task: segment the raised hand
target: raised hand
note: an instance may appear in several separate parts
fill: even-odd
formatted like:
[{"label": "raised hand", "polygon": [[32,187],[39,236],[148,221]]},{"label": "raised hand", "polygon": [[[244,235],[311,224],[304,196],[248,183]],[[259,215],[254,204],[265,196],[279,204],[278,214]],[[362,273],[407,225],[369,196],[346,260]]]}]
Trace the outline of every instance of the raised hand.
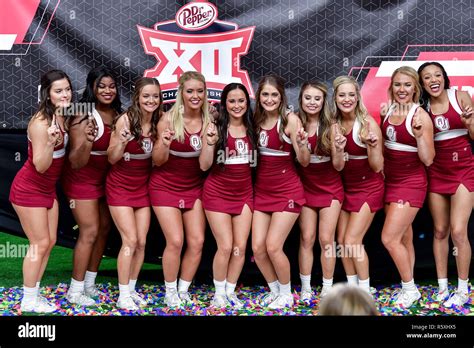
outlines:
[{"label": "raised hand", "polygon": [[360,132],[360,138],[363,143],[369,146],[374,147],[376,146],[379,140],[378,136],[371,130],[371,125],[369,121],[368,120],[365,129]]},{"label": "raised hand", "polygon": [[335,123],[331,126],[334,128],[335,135],[334,138],[334,144],[337,152],[343,152],[347,141],[347,139],[342,133],[340,127],[337,123]]},{"label": "raised hand", "polygon": [[126,114],[122,117],[124,117],[124,125],[122,129],[120,130],[119,135],[121,143],[125,145],[131,140],[135,137],[130,133],[130,128],[128,116]]},{"label": "raised hand", "polygon": [[297,138],[296,136],[297,143],[300,148],[304,146],[305,147],[307,148],[308,144],[308,134],[304,129],[302,126],[297,132]]},{"label": "raised hand", "polygon": [[168,128],[167,128],[162,132],[161,137],[162,143],[167,147],[169,147],[173,139],[175,132],[171,130]]},{"label": "raised hand", "polygon": [[206,140],[208,145],[213,145],[217,142],[218,138],[217,133],[217,129],[215,123],[211,122],[210,122],[207,128],[206,135]]},{"label": "raised hand", "polygon": [[213,120],[217,120],[219,113],[217,109],[214,104],[214,102],[209,102],[208,110]]},{"label": "raised hand", "polygon": [[416,113],[413,118],[412,121],[412,126],[413,132],[416,138],[418,138],[422,136],[423,134],[423,123],[421,119],[417,113]]},{"label": "raised hand", "polygon": [[87,124],[84,131],[86,136],[86,139],[90,142],[94,142],[95,139],[97,135],[98,129],[98,128],[95,123],[94,118],[91,116],[89,116],[87,120]]},{"label": "raised hand", "polygon": [[469,126],[473,121],[473,108],[471,105],[465,106],[466,105],[461,105],[462,108],[461,119],[465,126]]},{"label": "raised hand", "polygon": [[53,113],[51,125],[47,130],[48,138],[48,144],[56,146],[60,144],[61,140],[61,133],[59,127],[57,126],[56,115],[54,114]]}]

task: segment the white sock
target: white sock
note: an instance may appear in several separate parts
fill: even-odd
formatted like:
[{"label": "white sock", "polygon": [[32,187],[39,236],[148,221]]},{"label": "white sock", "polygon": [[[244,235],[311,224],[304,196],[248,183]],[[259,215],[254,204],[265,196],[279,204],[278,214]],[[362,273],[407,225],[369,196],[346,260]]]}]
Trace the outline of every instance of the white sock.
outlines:
[{"label": "white sock", "polygon": [[310,292],[311,290],[311,274],[307,275],[304,275],[300,273],[301,285],[301,291],[306,291]]},{"label": "white sock", "polygon": [[223,281],[219,281],[215,279],[214,280],[215,290],[215,294],[218,295],[225,296],[226,294],[226,280],[224,279]]},{"label": "white sock", "polygon": [[83,293],[84,291],[84,281],[78,281],[73,278],[71,278],[71,282],[69,290],[70,293]]},{"label": "white sock", "polygon": [[283,295],[291,295],[291,282],[286,283],[288,284],[280,284],[280,294]]},{"label": "white sock", "polygon": [[403,289],[407,291],[415,292],[417,290],[416,286],[414,282],[414,279],[413,279],[408,282],[401,282],[402,286],[402,290]]},{"label": "white sock", "polygon": [[463,293],[468,293],[468,279],[464,280],[458,278],[458,287],[457,291]]},{"label": "white sock", "polygon": [[85,288],[90,288],[95,286],[95,281],[97,274],[97,272],[93,272],[87,271],[86,272],[84,280],[84,284]]},{"label": "white sock", "polygon": [[439,293],[440,292],[442,292],[448,288],[448,279],[446,278],[438,278]]},{"label": "white sock", "polygon": [[126,298],[130,297],[130,289],[129,284],[120,284],[119,282],[119,298]]},{"label": "white sock", "polygon": [[32,303],[35,302],[38,295],[38,291],[36,287],[33,287],[31,288],[24,285],[23,288],[23,297],[22,302],[28,303]]},{"label": "white sock", "polygon": [[192,282],[186,281],[180,278],[178,284],[178,292],[188,292],[189,288]]},{"label": "white sock", "polygon": [[346,275],[347,279],[347,283],[350,285],[358,285],[359,281],[358,279],[358,275],[356,274],[354,275]]},{"label": "white sock", "polygon": [[364,280],[359,279],[359,283],[358,284],[360,288],[370,293],[370,278],[368,278]]},{"label": "white sock", "polygon": [[172,282],[169,282],[165,281],[165,285],[166,293],[177,292],[177,282],[176,280]]},{"label": "white sock", "polygon": [[39,289],[40,287],[40,283],[38,280],[36,283],[36,288]]},{"label": "white sock", "polygon": [[236,284],[231,283],[227,281],[226,284],[226,294],[229,295],[233,294],[235,292]]},{"label": "white sock", "polygon": [[130,292],[131,292],[135,291],[136,283],[137,283],[137,279],[133,280],[131,279],[129,280],[129,284]]},{"label": "white sock", "polygon": [[331,288],[333,284],[333,278],[327,279],[323,277],[322,279],[322,283],[323,287]]},{"label": "white sock", "polygon": [[277,296],[280,292],[280,285],[277,279],[276,281],[269,283],[268,284],[269,287],[271,292],[275,293]]}]

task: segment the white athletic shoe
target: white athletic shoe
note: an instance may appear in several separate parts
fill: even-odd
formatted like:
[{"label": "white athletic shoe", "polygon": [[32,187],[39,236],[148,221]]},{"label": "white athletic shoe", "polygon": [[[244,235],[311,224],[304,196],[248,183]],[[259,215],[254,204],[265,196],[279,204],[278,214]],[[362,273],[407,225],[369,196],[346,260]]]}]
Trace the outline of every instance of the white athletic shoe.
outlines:
[{"label": "white athletic shoe", "polygon": [[94,299],[95,298],[99,298],[100,293],[96,287],[97,286],[92,286],[90,287],[85,287],[84,292],[85,295],[89,297]]},{"label": "white athletic shoe", "polygon": [[21,304],[20,308],[22,312],[48,313],[54,312],[58,309],[55,305],[50,303],[43,297],[37,296],[36,300],[31,302],[26,302],[22,301]]},{"label": "white athletic shoe", "polygon": [[407,291],[403,289],[402,289],[397,298],[395,299],[394,304],[401,307],[408,308],[410,307],[421,298],[421,294],[417,288],[416,291]]},{"label": "white athletic shoe", "polygon": [[130,296],[135,303],[136,304],[141,307],[144,307],[148,305],[148,302],[135,291],[130,291]]},{"label": "white athletic shoe", "polygon": [[180,307],[182,304],[182,302],[176,290],[172,291],[167,291],[165,295],[164,301],[165,305],[171,308],[173,308]]},{"label": "white athletic shoe", "polygon": [[329,292],[332,288],[333,287],[327,286],[323,286],[321,291],[320,294],[320,299],[323,299]]},{"label": "white athletic shoe", "polygon": [[448,288],[442,289],[442,291],[441,292],[439,288],[438,289],[434,297],[437,302],[445,302],[450,296],[449,290]]},{"label": "white athletic shoe", "polygon": [[90,306],[95,305],[95,301],[91,298],[80,292],[74,293],[67,292],[66,298],[70,303],[75,304],[82,306]]},{"label": "white athletic shoe", "polygon": [[182,304],[187,305],[192,305],[193,303],[192,299],[189,293],[189,292],[185,291],[187,292],[178,292],[178,295],[182,303]]},{"label": "white athletic shoe", "polygon": [[226,296],[224,295],[214,295],[214,296],[210,303],[211,303],[211,306],[217,308],[221,308],[230,307],[231,305]]},{"label": "white athletic shoe", "polygon": [[292,295],[284,294],[280,294],[273,302],[268,305],[269,310],[270,309],[281,309],[289,307],[292,307],[294,304],[294,300]]},{"label": "white athletic shoe", "polygon": [[460,307],[467,303],[469,300],[469,294],[463,292],[457,291],[453,293],[452,293],[449,299],[442,304],[446,307],[451,307],[453,306]]},{"label": "white athletic shoe", "polygon": [[139,308],[135,303],[131,297],[121,298],[120,296],[117,302],[117,306],[119,309],[123,309],[131,311],[135,311],[139,310]]},{"label": "white athletic shoe", "polygon": [[310,302],[312,300],[313,296],[313,292],[310,290],[303,289],[301,292],[300,296],[300,300],[304,302]]},{"label": "white athletic shoe", "polygon": [[230,294],[227,294],[227,298],[231,304],[234,308],[239,309],[243,308],[244,304],[244,302],[238,298],[235,292],[234,292]]},{"label": "white athletic shoe", "polygon": [[258,302],[259,302],[261,306],[266,307],[271,303],[276,300],[276,299],[278,296],[276,293],[272,292],[268,292],[268,293],[261,295]]}]

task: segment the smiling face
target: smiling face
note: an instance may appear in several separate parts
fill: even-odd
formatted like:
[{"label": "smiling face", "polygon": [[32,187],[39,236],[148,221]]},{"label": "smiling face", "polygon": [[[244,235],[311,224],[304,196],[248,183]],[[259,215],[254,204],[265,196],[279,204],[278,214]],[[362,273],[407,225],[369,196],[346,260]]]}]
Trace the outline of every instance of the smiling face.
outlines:
[{"label": "smiling face", "polygon": [[322,109],[324,102],[324,93],[320,89],[310,86],[303,91],[301,102],[301,107],[307,115],[316,115],[320,113]]},{"label": "smiling face", "polygon": [[183,83],[183,89],[182,93],[184,105],[187,109],[196,110],[201,109],[205,98],[206,89],[204,83],[195,79],[191,79]]},{"label": "smiling face", "polygon": [[431,96],[436,97],[440,96],[443,91],[444,91],[445,87],[445,80],[443,74],[442,69],[435,65],[428,65],[420,72],[422,83],[423,83],[423,87]]},{"label": "smiling face", "polygon": [[259,101],[264,110],[268,113],[277,112],[280,106],[281,102],[281,95],[275,87],[269,84],[265,84],[262,89],[260,94]]},{"label": "smiling face", "polygon": [[160,104],[160,92],[161,94],[160,88],[156,85],[150,84],[145,86],[141,89],[139,99],[139,103],[140,109],[144,112],[148,113],[152,113],[159,108]]},{"label": "smiling face", "polygon": [[247,111],[248,105],[245,93],[240,89],[234,89],[229,92],[227,96],[226,103],[226,108],[228,112],[230,117],[236,118],[240,118],[244,116]]},{"label": "smiling face", "polygon": [[72,98],[72,90],[68,80],[65,78],[58,80],[54,81],[51,85],[49,96],[51,103],[57,108],[62,108],[67,107],[70,105]]},{"label": "smiling face", "polygon": [[396,73],[392,81],[391,90],[391,96],[394,101],[400,104],[405,104],[410,103],[414,100],[416,80],[415,82],[412,77],[402,73]]},{"label": "smiling face", "polygon": [[354,111],[357,105],[358,100],[356,88],[353,84],[349,83],[342,83],[337,89],[335,93],[335,101],[338,109],[342,112],[346,113],[350,113]]},{"label": "smiling face", "polygon": [[107,76],[100,79],[94,89],[95,91],[95,96],[99,104],[109,105],[113,102],[117,94],[116,84],[113,78]]}]

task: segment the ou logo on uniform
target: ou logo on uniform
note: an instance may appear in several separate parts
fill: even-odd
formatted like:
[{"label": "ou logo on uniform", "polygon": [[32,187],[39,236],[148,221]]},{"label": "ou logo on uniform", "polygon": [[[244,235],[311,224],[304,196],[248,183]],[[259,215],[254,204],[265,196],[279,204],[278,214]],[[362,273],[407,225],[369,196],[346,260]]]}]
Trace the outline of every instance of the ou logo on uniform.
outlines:
[{"label": "ou logo on uniform", "polygon": [[391,141],[396,142],[396,133],[395,128],[391,125],[389,126],[388,126],[386,130],[386,134],[387,138]]},{"label": "ou logo on uniform", "polygon": [[268,135],[266,131],[264,130],[263,129],[260,133],[259,138],[259,145],[262,147],[267,147],[268,143]]},{"label": "ou logo on uniform", "polygon": [[239,155],[243,155],[248,153],[248,145],[246,142],[241,139],[237,139],[235,142],[235,147]]},{"label": "ou logo on uniform", "polygon": [[196,134],[194,134],[190,136],[190,144],[192,148],[196,151],[197,151],[201,150],[202,146],[202,144],[200,136]]},{"label": "ou logo on uniform", "polygon": [[449,120],[443,115],[439,115],[441,116],[437,116],[434,120],[434,123],[437,129],[441,131],[444,131],[449,130],[450,126],[449,124]]}]

